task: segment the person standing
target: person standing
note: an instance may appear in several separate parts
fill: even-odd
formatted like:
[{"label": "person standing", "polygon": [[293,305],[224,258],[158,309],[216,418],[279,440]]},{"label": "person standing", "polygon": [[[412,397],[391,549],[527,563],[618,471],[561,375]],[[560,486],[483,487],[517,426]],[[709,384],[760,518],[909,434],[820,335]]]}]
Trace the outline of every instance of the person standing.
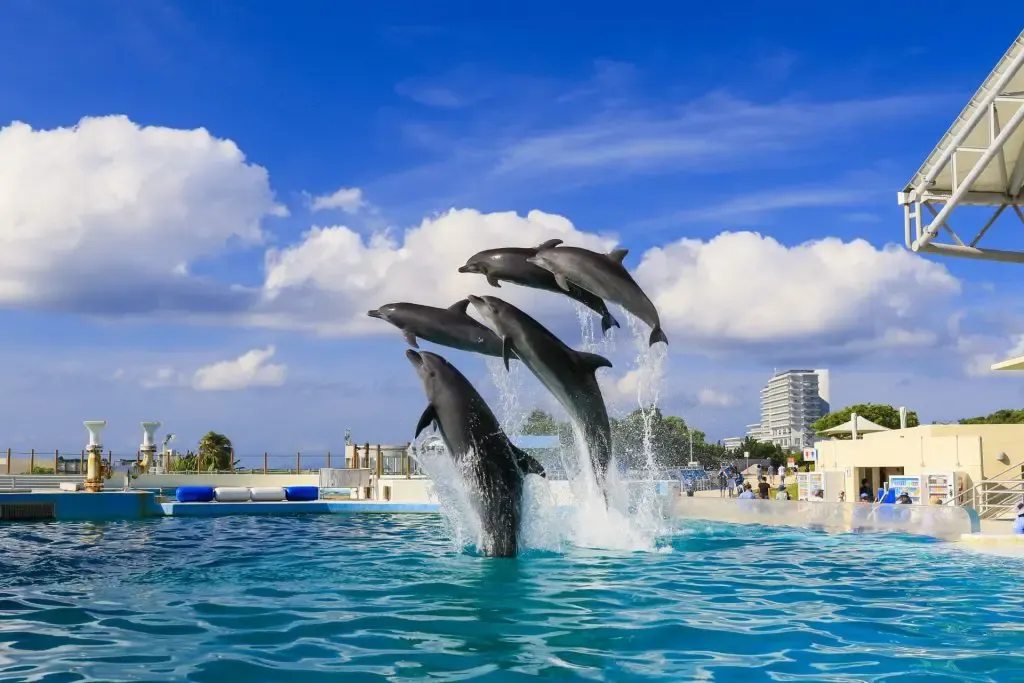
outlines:
[{"label": "person standing", "polygon": [[759,496],[761,499],[768,500],[770,492],[770,486],[767,480],[767,478],[762,476],[758,485]]}]

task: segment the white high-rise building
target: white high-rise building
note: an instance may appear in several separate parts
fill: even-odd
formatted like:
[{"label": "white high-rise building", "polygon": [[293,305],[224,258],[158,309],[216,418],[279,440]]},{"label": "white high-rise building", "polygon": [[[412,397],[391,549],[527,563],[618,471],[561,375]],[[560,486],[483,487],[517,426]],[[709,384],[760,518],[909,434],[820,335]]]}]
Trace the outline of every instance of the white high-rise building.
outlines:
[{"label": "white high-rise building", "polygon": [[829,412],[830,385],[828,369],[813,370],[791,370],[775,374],[761,392],[761,423],[748,426],[748,436],[763,442],[774,443],[785,449],[801,449],[814,443],[815,434],[810,425]]}]

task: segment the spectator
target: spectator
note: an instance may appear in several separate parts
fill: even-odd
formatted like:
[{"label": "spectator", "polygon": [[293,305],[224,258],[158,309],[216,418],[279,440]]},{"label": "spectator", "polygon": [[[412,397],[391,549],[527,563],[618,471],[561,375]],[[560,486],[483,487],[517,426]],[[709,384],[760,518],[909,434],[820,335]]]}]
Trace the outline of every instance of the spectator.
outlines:
[{"label": "spectator", "polygon": [[871,502],[869,493],[862,490],[859,497],[860,498],[860,502],[865,503],[869,503]]},{"label": "spectator", "polygon": [[776,500],[790,500],[790,497],[786,489],[784,484],[780,484],[777,491],[776,496]]},{"label": "spectator", "polygon": [[838,502],[845,502],[845,490],[841,491],[840,490]]},{"label": "spectator", "polygon": [[[727,486],[727,477],[724,469],[718,473],[718,480],[720,491],[720,497],[725,497],[725,494]],[[730,495],[731,497],[731,490]]]},{"label": "spectator", "polygon": [[784,486],[785,483],[786,469],[783,465],[779,465],[778,470],[777,470],[780,482],[779,483]]},{"label": "spectator", "polygon": [[762,499],[767,500],[769,499],[770,487],[766,477],[761,477],[758,487],[759,497]]},{"label": "spectator", "polygon": [[912,500],[908,493],[904,490],[896,499],[895,504],[912,504]]},{"label": "spectator", "polygon": [[1024,502],[1022,502],[1017,504],[1016,509],[1016,517],[1014,521],[1012,530],[1014,534],[1024,534]]},{"label": "spectator", "polygon": [[861,484],[859,491],[860,495],[866,494],[870,499],[872,491],[867,479],[862,479]]},{"label": "spectator", "polygon": [[751,487],[749,483],[745,483],[742,488],[742,491],[739,496],[740,499],[754,499],[757,497],[753,492]]}]

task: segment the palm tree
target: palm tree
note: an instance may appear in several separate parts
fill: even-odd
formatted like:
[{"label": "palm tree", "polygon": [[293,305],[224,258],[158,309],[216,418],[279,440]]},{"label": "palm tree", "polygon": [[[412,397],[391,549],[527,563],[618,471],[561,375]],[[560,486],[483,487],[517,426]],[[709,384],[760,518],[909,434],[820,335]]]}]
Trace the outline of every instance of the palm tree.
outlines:
[{"label": "palm tree", "polygon": [[229,438],[222,434],[210,431],[201,438],[199,442],[197,455],[200,466],[210,470],[225,471],[234,470],[237,463],[234,459],[234,453],[232,444]]}]

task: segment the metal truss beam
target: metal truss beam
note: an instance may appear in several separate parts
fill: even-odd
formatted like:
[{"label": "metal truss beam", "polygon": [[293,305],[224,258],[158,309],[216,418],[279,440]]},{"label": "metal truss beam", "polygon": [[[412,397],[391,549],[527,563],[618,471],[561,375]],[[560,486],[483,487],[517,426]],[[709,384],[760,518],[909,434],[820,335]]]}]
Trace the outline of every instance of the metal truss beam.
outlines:
[{"label": "metal truss beam", "polygon": [[[905,245],[916,252],[1002,262],[1024,263],[1024,252],[982,248],[978,245],[1008,208],[1024,223],[1024,196],[1024,133],[1017,135],[1018,131],[1024,131],[1024,94],[1020,86],[1024,75],[1024,33],[1023,31],[915,177],[915,181],[898,194],[898,201],[904,208]],[[962,239],[950,226],[950,216],[958,206],[992,207],[993,212],[969,240]],[[951,239],[947,242],[936,241],[941,231]],[[987,134],[982,129],[970,137],[984,121]],[[974,144],[965,144],[970,138]]]}]

